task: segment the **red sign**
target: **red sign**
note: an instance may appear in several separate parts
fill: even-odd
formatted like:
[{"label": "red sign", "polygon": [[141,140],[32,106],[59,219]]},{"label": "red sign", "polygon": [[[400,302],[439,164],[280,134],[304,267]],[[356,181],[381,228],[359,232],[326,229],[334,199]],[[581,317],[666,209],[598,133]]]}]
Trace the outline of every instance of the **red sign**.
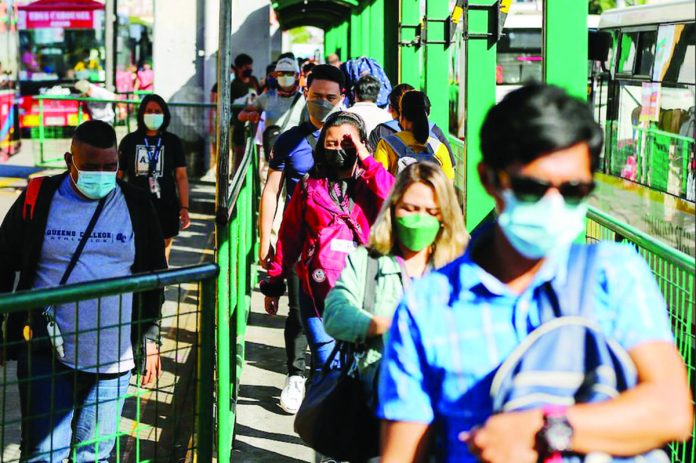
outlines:
[{"label": "red sign", "polygon": [[19,15],[19,26],[22,30],[52,28],[73,29],[91,29],[95,28],[95,10],[71,11],[28,11],[20,10]]}]

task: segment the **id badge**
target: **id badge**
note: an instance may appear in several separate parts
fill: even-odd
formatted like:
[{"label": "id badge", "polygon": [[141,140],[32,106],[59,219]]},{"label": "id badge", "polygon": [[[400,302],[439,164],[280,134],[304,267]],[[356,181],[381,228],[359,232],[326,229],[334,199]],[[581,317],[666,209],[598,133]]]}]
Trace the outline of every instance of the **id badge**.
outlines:
[{"label": "id badge", "polygon": [[161,195],[160,190],[160,186],[158,181],[155,177],[149,176],[148,179],[150,189],[151,193],[156,195],[159,200]]}]

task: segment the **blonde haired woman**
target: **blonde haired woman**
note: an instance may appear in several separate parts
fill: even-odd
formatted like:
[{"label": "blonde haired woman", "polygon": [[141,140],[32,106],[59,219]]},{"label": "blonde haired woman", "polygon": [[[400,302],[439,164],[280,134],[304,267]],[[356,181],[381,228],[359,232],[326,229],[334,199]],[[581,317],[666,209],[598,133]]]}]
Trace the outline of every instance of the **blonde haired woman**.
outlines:
[{"label": "blonde haired woman", "polygon": [[328,334],[338,340],[366,344],[367,349],[359,364],[360,372],[366,391],[372,396],[375,389],[373,382],[383,350],[382,335],[389,329],[394,311],[411,279],[420,277],[430,268],[438,268],[452,261],[463,253],[468,237],[452,183],[438,165],[430,162],[419,162],[407,166],[400,174],[372,229],[368,245],[357,249],[348,256],[346,265],[337,283],[327,297],[324,312],[324,327]]}]

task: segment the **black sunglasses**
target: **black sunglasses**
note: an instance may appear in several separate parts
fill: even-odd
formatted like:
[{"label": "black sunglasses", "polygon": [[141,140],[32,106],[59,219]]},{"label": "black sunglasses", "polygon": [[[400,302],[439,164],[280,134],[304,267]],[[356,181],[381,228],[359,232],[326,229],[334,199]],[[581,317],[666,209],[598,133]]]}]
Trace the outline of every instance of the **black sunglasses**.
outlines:
[{"label": "black sunglasses", "polygon": [[560,193],[568,204],[573,205],[577,205],[593,192],[596,186],[594,181],[585,182],[577,181],[564,182],[557,185],[546,181],[531,177],[518,175],[510,175],[505,173],[509,180],[509,184],[512,191],[519,200],[525,202],[537,202],[546,194],[549,189],[553,187],[557,188]]}]

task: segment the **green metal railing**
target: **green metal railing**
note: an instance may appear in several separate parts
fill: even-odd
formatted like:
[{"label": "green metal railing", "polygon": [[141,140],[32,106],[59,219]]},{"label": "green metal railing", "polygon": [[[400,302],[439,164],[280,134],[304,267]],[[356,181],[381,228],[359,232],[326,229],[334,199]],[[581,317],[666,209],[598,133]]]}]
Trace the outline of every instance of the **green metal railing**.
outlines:
[{"label": "green metal railing", "polygon": [[[688,369],[688,376],[692,389],[696,380],[696,322],[693,311],[696,306],[696,295],[694,283],[696,268],[696,262],[694,258],[676,250],[594,208],[589,208],[585,240],[592,242],[603,240],[628,243],[634,246],[647,261],[659,285],[668,307],[676,344]],[[694,446],[694,438],[696,438],[696,423],[692,431],[692,441],[685,443],[677,443],[670,446],[672,463],[691,463],[696,461],[696,450]]]},{"label": "green metal railing", "polygon": [[[245,338],[251,306],[251,291],[258,281],[254,264],[256,260],[258,192],[259,185],[256,146],[252,138],[248,137],[244,157],[234,160],[229,166],[224,159],[218,177],[218,200],[216,218],[217,261],[221,268],[217,288],[217,420],[218,425],[217,444],[217,460],[223,462],[230,462],[236,415],[236,403],[239,396],[239,387],[242,369],[245,361]],[[227,181],[231,172],[232,182]]]},{"label": "green metal railing", "polygon": [[689,177],[693,180],[696,173],[694,165],[696,153],[694,139],[658,129],[654,124],[649,127],[631,126],[631,137],[619,140],[619,126],[617,121],[608,121],[605,126],[607,139],[605,171],[612,175],[628,179],[655,189],[694,201],[696,199],[693,185],[689,188]]},{"label": "green metal railing", "polygon": [[[49,306],[75,311],[75,326],[79,326],[80,305],[90,307],[86,301],[96,301],[97,313],[102,315],[102,310],[116,310],[114,304],[118,302],[119,322],[106,326],[97,318],[98,327],[61,333],[64,340],[74,339],[78,355],[81,336],[97,333],[96,344],[97,364],[87,368],[103,372],[111,365],[101,363],[99,336],[110,330],[140,330],[143,323],[159,323],[163,375],[155,380],[154,386],[141,387],[141,373],[137,373],[131,379],[127,394],[104,400],[98,393],[94,402],[78,398],[79,383],[86,380],[84,374],[61,366],[48,343],[48,337],[34,336],[29,342],[4,340],[0,345],[4,361],[8,352],[16,352],[28,366],[29,374],[15,377],[13,370],[19,365],[7,360],[0,368],[0,448],[2,461],[19,461],[20,426],[33,426],[34,420],[47,419],[54,420],[72,412],[72,405],[62,407],[55,403],[57,394],[51,392],[48,397],[39,397],[39,401],[50,400],[50,411],[44,414],[22,416],[19,411],[19,388],[25,389],[25,403],[32,403],[31,392],[35,386],[54,388],[57,381],[71,380],[73,401],[77,402],[76,414],[90,409],[97,413],[111,401],[125,401],[122,414],[107,417],[116,421],[115,431],[110,433],[97,430],[93,438],[77,442],[63,452],[69,451],[74,461],[78,452],[86,446],[94,446],[94,451],[116,439],[111,461],[189,461],[196,455],[203,461],[212,461],[213,441],[215,318],[215,285],[219,269],[214,263],[172,270],[0,295],[0,314],[4,319],[9,313],[24,317],[25,312]],[[166,289],[167,300],[158,319],[121,323],[121,309],[124,299],[132,296],[137,301],[144,292]],[[50,358],[50,372],[34,376],[32,363],[41,358]],[[51,443],[49,453],[60,451]],[[140,357],[133,345],[134,357]]]},{"label": "green metal railing", "polygon": [[456,163],[454,185],[460,205],[464,211],[466,203],[466,176],[467,172],[466,165],[466,143],[450,133],[448,139],[450,143]]}]

